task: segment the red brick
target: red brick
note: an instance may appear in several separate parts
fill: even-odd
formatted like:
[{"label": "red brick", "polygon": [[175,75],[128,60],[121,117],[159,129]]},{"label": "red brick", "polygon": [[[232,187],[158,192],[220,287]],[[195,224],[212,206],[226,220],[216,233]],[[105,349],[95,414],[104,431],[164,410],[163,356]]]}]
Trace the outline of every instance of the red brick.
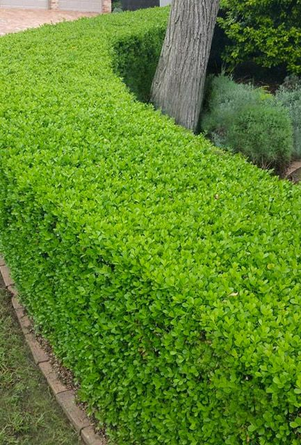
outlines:
[{"label": "red brick", "polygon": [[24,311],[21,309],[17,309],[16,312],[21,328],[24,334],[25,335],[30,333],[32,329],[32,325],[30,320],[29,320],[28,316],[24,315]]},{"label": "red brick", "polygon": [[16,286],[11,286],[13,285],[9,286],[7,287],[9,288],[7,288],[10,293],[15,297],[19,296],[18,295],[18,292],[16,288],[14,287]]},{"label": "red brick", "polygon": [[41,347],[37,341],[34,335],[35,334],[26,334],[25,337],[26,341],[29,346],[33,356],[35,363],[38,364],[43,363],[49,361],[49,358],[47,354]]},{"label": "red brick", "polygon": [[110,13],[112,10],[112,1],[110,0],[103,0],[103,13]]},{"label": "red brick", "polygon": [[86,415],[84,411],[79,408],[76,404],[75,399],[75,395],[74,391],[70,390],[65,392],[57,394],[56,397],[63,410],[74,427],[79,434],[85,427],[90,426],[90,422]]},{"label": "red brick", "polygon": [[12,304],[15,310],[22,309],[22,310],[24,309],[22,305],[20,303],[18,298],[15,297],[17,296],[13,296],[12,299]]},{"label": "red brick", "polygon": [[86,445],[107,445],[107,442],[105,438],[100,436],[96,434],[94,428],[91,426],[90,426],[82,429],[81,433],[81,437],[83,441]]},{"label": "red brick", "polygon": [[[23,307],[15,297],[12,297],[12,304],[18,319],[21,326],[21,319],[26,315]],[[30,327],[30,323],[29,321],[28,328]]]},{"label": "red brick", "polygon": [[[17,308],[19,309],[15,309],[15,312],[19,321],[19,322],[21,326],[21,319],[25,317],[25,312],[23,308]],[[30,329],[30,325],[27,326],[29,330],[28,330],[29,333]]]},{"label": "red brick", "polygon": [[61,383],[53,369],[50,363],[51,362],[44,362],[39,364],[39,366],[54,394],[57,395],[61,393],[63,393],[67,391],[67,387],[62,383]]},{"label": "red brick", "polygon": [[10,270],[5,264],[4,266],[0,266],[0,271],[2,275],[3,279],[4,282],[6,287],[8,287],[14,285],[14,283],[12,279],[11,278]]}]

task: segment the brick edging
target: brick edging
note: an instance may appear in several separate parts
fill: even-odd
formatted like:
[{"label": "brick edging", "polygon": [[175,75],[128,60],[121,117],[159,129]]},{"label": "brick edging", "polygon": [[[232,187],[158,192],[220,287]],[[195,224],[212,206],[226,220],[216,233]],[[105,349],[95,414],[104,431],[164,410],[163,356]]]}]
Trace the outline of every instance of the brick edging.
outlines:
[{"label": "brick edging", "polygon": [[74,428],[80,436],[84,444],[89,445],[107,445],[107,440],[96,433],[94,428],[86,414],[76,403],[76,394],[74,390],[69,390],[59,379],[50,361],[50,357],[40,345],[35,336],[32,322],[25,313],[25,309],[20,303],[18,299],[18,293],[11,277],[10,270],[6,265],[4,260],[0,255],[0,271],[6,288],[12,295],[12,304],[27,343],[31,351],[34,360],[36,364],[45,377],[58,403],[61,407]]}]

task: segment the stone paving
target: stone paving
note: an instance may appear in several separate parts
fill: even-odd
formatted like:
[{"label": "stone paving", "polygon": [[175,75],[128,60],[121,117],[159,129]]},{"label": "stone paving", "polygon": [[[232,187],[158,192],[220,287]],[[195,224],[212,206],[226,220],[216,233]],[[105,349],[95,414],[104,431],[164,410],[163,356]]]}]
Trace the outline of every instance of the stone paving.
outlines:
[{"label": "stone paving", "polygon": [[89,17],[97,15],[97,13],[89,13],[69,11],[53,10],[34,10],[12,9],[0,9],[0,36],[4,35],[8,33],[12,33],[24,30],[28,28],[36,28],[44,24],[54,24],[63,21],[71,21],[83,17]]}]

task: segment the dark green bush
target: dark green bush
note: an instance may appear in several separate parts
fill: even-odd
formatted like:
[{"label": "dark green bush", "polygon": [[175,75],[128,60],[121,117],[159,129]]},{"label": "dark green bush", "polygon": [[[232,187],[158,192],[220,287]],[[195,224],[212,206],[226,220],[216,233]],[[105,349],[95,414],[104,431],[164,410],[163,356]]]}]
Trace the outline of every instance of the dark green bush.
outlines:
[{"label": "dark green bush", "polygon": [[238,444],[299,445],[301,392],[300,253],[300,189],[276,178],[246,162],[240,157],[222,153],[204,139],[179,127],[148,105],[138,102],[114,72],[117,41],[131,35],[148,39],[152,28],[165,27],[167,13],[160,9],[132,14],[112,14],[0,38],[0,228],[2,248],[27,308],[64,363],[71,368],[80,384],[80,395],[119,444],[211,445]]},{"label": "dark green bush", "polygon": [[301,79],[296,76],[292,76],[287,78],[283,85],[279,89],[276,93],[276,98],[288,109],[293,126],[294,132],[294,145],[293,156],[296,160],[301,158]]},{"label": "dark green bush", "polygon": [[115,11],[118,12],[122,12],[122,5],[120,0],[112,0],[112,11],[115,12]]},{"label": "dark green bush", "polygon": [[202,127],[211,137],[216,145],[227,148],[235,152],[240,152],[247,156],[252,162],[263,168],[275,168],[279,173],[283,172],[290,160],[293,149],[293,133],[291,120],[286,109],[268,93],[260,88],[255,88],[251,85],[238,84],[226,76],[212,77],[208,84],[207,104],[202,121]]},{"label": "dark green bush", "polygon": [[292,73],[301,73],[301,0],[295,0],[223,0],[221,4],[222,8],[222,15],[219,19],[219,24],[221,25],[230,41],[226,55],[226,60],[232,67],[236,67],[239,63],[252,60],[260,66],[269,68],[277,66],[284,66]]}]

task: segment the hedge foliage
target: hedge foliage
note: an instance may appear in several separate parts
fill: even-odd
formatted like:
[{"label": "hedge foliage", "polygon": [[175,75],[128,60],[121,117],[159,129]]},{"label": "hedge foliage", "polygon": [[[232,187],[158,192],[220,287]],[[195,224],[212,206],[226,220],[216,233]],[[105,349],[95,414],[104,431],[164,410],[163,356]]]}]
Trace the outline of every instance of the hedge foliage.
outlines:
[{"label": "hedge foliage", "polygon": [[214,149],[202,136],[194,136],[145,104],[137,101],[114,71],[118,54],[113,48],[127,37],[133,42],[147,40],[152,32],[157,35],[166,24],[167,14],[163,9],[85,19],[0,38],[0,228],[2,248],[29,311],[64,363],[72,369],[81,386],[80,395],[118,444],[218,445],[231,444],[300,444],[301,367],[300,354],[301,346],[300,239],[301,197],[299,188],[273,177],[242,159]]},{"label": "hedge foliage", "polygon": [[237,84],[231,78],[222,75],[217,77],[212,77],[208,79],[206,104],[202,119],[202,129],[208,133],[216,145],[233,151],[242,153],[255,164],[262,168],[274,168],[280,173],[285,170],[291,158],[293,150],[293,130],[292,121],[288,111],[278,100],[261,88],[256,88],[250,84]]},{"label": "hedge foliage", "polygon": [[162,26],[158,26],[142,36],[143,38],[139,35],[131,33],[131,30],[114,44],[114,50],[116,53],[117,57],[114,57],[115,66],[115,70],[123,79],[126,84],[140,101],[149,102],[152,81],[154,76],[161,51],[162,43],[164,39],[166,28]]},{"label": "hedge foliage", "polygon": [[281,65],[285,66],[289,72],[299,74],[301,73],[301,0],[222,0],[222,15],[219,19],[219,23],[225,31],[226,35],[231,41],[226,54],[226,61],[235,67],[238,63],[253,60],[260,66],[268,68]]}]

